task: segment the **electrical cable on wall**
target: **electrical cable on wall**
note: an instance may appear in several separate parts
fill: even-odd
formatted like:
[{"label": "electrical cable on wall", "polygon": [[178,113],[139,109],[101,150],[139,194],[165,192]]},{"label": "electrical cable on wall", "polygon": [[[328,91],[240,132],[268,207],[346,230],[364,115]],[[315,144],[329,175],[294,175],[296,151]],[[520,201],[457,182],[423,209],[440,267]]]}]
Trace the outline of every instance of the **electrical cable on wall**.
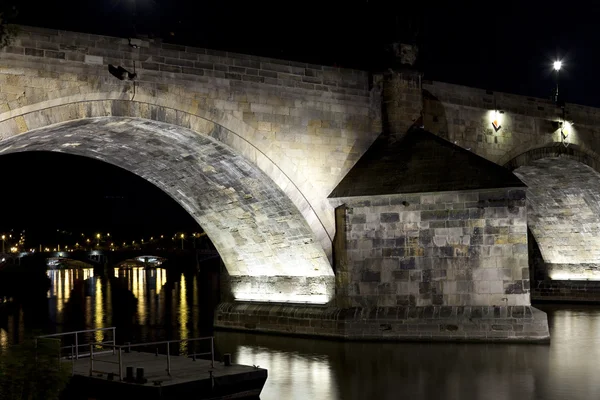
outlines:
[{"label": "electrical cable on wall", "polygon": [[[136,93],[136,80],[133,80],[133,95],[131,99],[131,101],[133,101],[135,97]],[[136,78],[137,77],[136,70],[136,63],[134,59],[133,62],[133,74]]]}]

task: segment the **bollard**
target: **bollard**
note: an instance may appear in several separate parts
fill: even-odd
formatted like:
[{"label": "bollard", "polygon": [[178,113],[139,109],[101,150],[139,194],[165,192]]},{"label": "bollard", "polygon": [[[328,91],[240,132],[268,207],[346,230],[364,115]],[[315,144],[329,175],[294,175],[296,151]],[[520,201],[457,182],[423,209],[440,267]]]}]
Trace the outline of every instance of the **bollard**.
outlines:
[{"label": "bollard", "polygon": [[147,380],[144,376],[144,368],[137,368],[136,371],[136,383],[143,384],[147,382]]},{"label": "bollard", "polygon": [[223,355],[223,361],[225,366],[231,366],[232,364],[231,359],[231,355],[230,353],[226,353],[224,354]]},{"label": "bollard", "polygon": [[126,376],[125,381],[130,382],[134,381],[133,367],[129,366],[127,366],[126,369]]}]

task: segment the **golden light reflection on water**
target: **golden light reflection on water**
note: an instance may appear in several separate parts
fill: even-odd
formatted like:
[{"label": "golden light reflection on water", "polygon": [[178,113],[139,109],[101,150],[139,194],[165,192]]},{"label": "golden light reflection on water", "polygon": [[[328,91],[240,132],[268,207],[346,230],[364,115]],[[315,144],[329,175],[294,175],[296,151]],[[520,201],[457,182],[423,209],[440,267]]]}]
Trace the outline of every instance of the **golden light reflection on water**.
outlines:
[{"label": "golden light reflection on water", "polygon": [[235,363],[250,365],[256,365],[269,370],[268,382],[261,395],[262,400],[279,399],[301,400],[308,399],[339,399],[336,383],[332,375],[332,366],[328,357],[322,357],[284,352],[253,346],[240,345],[237,349]]},{"label": "golden light reflection on water", "polygon": [[[35,319],[49,332],[83,330],[117,326],[117,337],[135,342],[198,337],[206,336],[206,332],[201,334],[199,330],[208,328],[206,313],[207,308],[201,304],[198,298],[202,293],[202,288],[195,287],[200,283],[195,276],[177,273],[169,275],[164,268],[150,269],[139,268],[111,269],[108,275],[94,275],[93,269],[58,269],[46,271],[50,281],[50,288],[47,293],[47,315]],[[16,332],[14,336],[8,328],[0,329],[0,348],[14,342],[15,338],[20,337]],[[86,340],[98,342],[112,340],[111,334],[107,331],[88,335]],[[14,329],[24,330],[24,321],[14,318]],[[193,348],[186,342],[180,345],[180,351],[185,354]],[[176,352],[177,348],[172,346],[171,351]],[[118,331],[125,329],[120,337]]]},{"label": "golden light reflection on water", "polygon": [[[104,318],[103,301],[104,296],[101,279],[94,280],[95,291],[94,296],[95,297],[94,318],[95,327],[102,327]],[[104,340],[103,336],[104,332],[98,330],[95,334],[95,342],[101,342]]]},{"label": "golden light reflection on water", "polygon": [[[180,281],[180,306],[178,310],[179,315],[180,337],[182,339],[189,339],[188,333],[189,335],[187,324],[188,326],[188,310],[189,312],[187,301],[187,287],[185,277],[182,273]],[[187,353],[188,347],[188,342],[180,342],[180,353],[183,354]]]},{"label": "golden light reflection on water", "polygon": [[8,333],[6,330],[2,329],[0,329],[0,350],[5,348],[7,347],[9,343],[8,338]]}]

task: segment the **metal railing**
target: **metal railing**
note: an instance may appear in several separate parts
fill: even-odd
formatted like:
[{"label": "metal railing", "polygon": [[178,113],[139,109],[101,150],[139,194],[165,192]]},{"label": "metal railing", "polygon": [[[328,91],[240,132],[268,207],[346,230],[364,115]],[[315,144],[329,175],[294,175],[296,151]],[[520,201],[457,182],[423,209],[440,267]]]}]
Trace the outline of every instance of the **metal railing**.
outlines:
[{"label": "metal railing", "polygon": [[[55,338],[62,341],[70,337],[74,337],[74,344],[62,346],[60,348],[60,358],[69,358],[77,360],[81,357],[91,356],[94,352],[90,346],[90,353],[82,353],[79,351],[80,347],[89,347],[92,343],[96,345],[105,345],[109,344],[116,345],[116,327],[109,327],[107,328],[100,328],[68,332],[37,336],[36,339],[36,344],[38,339],[42,339]],[[108,341],[98,342],[89,341],[88,343],[85,343],[85,338],[83,343],[79,343],[83,334],[87,334],[100,332],[105,331],[112,331],[112,340]],[[62,351],[66,349],[72,350],[68,356],[62,356]],[[114,355],[115,353],[114,347],[112,351]]]},{"label": "metal railing", "polygon": [[[128,343],[123,345],[118,345],[106,343],[90,343],[90,348],[89,369],[90,377],[94,372],[99,373],[106,373],[108,372],[95,369],[94,362],[100,362],[112,364],[118,364],[118,369],[119,379],[123,381],[123,350],[130,352],[131,348],[156,346],[156,354],[158,357],[158,346],[162,345],[166,345],[166,371],[169,376],[171,376],[171,351],[170,347],[172,343],[210,341],[210,352],[195,353],[187,354],[188,357],[192,357],[195,361],[196,357],[210,355],[211,369],[214,368],[214,337],[205,337],[185,339],[133,344]],[[94,358],[95,355],[102,354],[93,350],[94,346],[98,346],[112,348],[113,354],[117,353],[117,361],[105,360]],[[104,351],[103,354],[109,353],[111,351]]]},{"label": "metal railing", "polygon": [[[56,346],[58,358],[58,362],[57,366],[60,371],[61,363],[61,351],[62,351],[60,339],[50,338],[35,338],[35,342],[34,346],[35,350],[35,359],[36,365],[38,362],[39,354],[38,349],[40,349],[40,344],[45,342],[52,343],[56,343],[57,346]],[[53,355],[52,358],[54,358]]]}]

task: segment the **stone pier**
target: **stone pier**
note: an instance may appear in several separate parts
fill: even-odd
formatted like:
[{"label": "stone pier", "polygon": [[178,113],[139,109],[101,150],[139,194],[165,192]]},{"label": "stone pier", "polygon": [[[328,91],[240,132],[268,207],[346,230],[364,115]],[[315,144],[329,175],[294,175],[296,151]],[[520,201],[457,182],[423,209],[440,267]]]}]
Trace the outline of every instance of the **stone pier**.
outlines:
[{"label": "stone pier", "polygon": [[336,234],[334,240],[335,302],[325,307],[310,307],[301,305],[224,303],[217,309],[216,327],[263,332],[321,336],[342,339],[496,341],[548,342],[549,336],[546,314],[531,306],[528,248],[526,186],[509,171],[421,129],[413,128],[403,137],[381,135],[329,196],[336,211]]}]

